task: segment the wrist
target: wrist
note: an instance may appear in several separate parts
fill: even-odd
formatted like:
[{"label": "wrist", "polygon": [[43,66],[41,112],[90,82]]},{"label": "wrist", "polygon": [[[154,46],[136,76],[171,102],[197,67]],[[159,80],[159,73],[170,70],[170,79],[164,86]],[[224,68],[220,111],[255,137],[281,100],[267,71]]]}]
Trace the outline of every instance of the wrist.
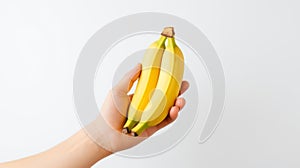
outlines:
[{"label": "wrist", "polygon": [[99,145],[86,133],[84,129],[81,129],[79,132],[79,134],[83,134],[80,136],[82,136],[82,140],[84,143],[84,145],[82,146],[89,147],[89,149],[94,151],[94,153],[99,155],[100,156],[107,156],[113,153],[109,151]]},{"label": "wrist", "polygon": [[[111,154],[110,152],[102,148],[98,145],[88,136],[84,130],[85,129],[81,129],[75,134],[71,137],[69,138],[65,141],[48,151],[45,157],[52,158],[51,160],[56,160],[55,162],[61,166],[59,167],[72,167],[76,168],[83,167],[90,167],[100,160]],[[58,167],[60,166],[56,166],[54,167]]]},{"label": "wrist", "polygon": [[82,129],[77,133],[81,143],[78,144],[78,148],[81,149],[83,149],[84,152],[83,153],[87,154],[92,157],[98,158],[98,160],[99,160],[105,157],[111,155],[109,154],[113,154],[112,153],[99,145],[86,133],[84,129]]}]

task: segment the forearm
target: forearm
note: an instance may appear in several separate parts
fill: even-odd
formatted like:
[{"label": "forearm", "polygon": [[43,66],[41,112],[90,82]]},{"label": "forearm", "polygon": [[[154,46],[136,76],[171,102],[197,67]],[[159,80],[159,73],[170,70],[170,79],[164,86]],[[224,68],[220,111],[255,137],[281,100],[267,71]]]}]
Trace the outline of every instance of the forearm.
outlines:
[{"label": "forearm", "polygon": [[47,168],[54,168],[52,167],[59,168],[85,168],[90,167],[98,161],[107,156],[111,154],[99,146],[95,143],[85,134],[84,130],[80,130],[70,138],[54,147],[46,151],[39,154],[22,159],[5,163],[4,164],[0,164],[0,168],[17,168],[21,167],[42,168],[40,167]]}]

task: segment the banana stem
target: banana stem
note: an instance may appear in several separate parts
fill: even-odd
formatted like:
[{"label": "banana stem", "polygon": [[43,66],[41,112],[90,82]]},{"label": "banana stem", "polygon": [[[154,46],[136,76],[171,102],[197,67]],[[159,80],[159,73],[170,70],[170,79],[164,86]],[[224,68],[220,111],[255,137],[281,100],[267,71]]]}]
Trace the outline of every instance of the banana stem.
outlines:
[{"label": "banana stem", "polygon": [[157,45],[162,46],[161,44],[165,43],[166,39],[167,39],[166,36],[161,35],[158,41],[160,43]]},{"label": "banana stem", "polygon": [[169,47],[167,48],[175,48],[176,44],[174,36],[173,38],[168,38],[167,42],[168,40],[168,45]]},{"label": "banana stem", "polygon": [[162,36],[171,37],[171,38],[175,35],[174,28],[172,27],[165,27],[162,33],[161,34]]}]

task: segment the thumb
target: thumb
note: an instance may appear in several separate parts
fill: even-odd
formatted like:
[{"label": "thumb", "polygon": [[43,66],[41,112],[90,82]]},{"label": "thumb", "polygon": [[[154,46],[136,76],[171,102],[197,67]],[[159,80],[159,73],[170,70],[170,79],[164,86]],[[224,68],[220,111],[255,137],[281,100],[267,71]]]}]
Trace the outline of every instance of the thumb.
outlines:
[{"label": "thumb", "polygon": [[117,90],[115,91],[126,93],[127,95],[127,93],[131,88],[133,84],[139,77],[142,69],[142,66],[139,62],[135,67],[125,74],[123,77],[114,88],[115,89]]}]

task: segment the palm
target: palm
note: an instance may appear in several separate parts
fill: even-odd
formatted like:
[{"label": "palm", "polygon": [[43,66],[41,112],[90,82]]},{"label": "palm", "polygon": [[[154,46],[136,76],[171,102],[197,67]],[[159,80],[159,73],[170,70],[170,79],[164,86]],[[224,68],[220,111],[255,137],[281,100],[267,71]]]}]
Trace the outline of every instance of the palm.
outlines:
[{"label": "palm", "polygon": [[[103,117],[110,125],[114,129],[120,132],[121,131],[126,120],[126,113],[132,97],[132,95],[128,95],[127,93],[131,88],[133,84],[138,78],[141,70],[140,66],[139,66],[127,73],[124,77],[109,93],[104,103],[102,108],[101,113]],[[170,109],[169,114],[163,122],[156,126],[146,129],[141,136],[148,137],[150,136],[158,130],[169,124],[176,119],[178,114],[179,110],[183,108],[185,104],[185,100],[182,98],[177,98],[175,102],[174,101],[174,106]],[[188,89],[189,85],[187,81],[183,81],[181,87],[180,94],[184,93]]]}]

